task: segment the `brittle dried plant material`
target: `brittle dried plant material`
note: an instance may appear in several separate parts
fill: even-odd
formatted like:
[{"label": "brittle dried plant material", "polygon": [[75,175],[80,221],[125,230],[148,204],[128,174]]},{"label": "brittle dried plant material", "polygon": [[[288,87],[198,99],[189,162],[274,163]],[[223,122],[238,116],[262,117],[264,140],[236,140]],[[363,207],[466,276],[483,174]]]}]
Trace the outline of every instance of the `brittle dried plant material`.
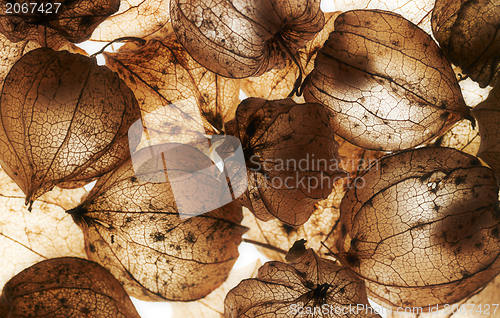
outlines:
[{"label": "brittle dried plant material", "polygon": [[338,135],[352,143],[364,148],[391,151],[411,148],[431,139],[460,119],[469,115],[469,111],[464,102],[454,73],[450,65],[430,36],[401,16],[390,12],[365,10],[357,10],[343,13],[335,20],[335,28],[325,45],[319,52],[315,62],[315,69],[305,81],[304,98],[309,102],[320,102],[328,106],[334,113],[334,129]]},{"label": "brittle dried plant material", "polygon": [[[185,152],[186,156],[174,158],[178,161],[173,163],[170,157],[165,156],[167,167],[177,163],[178,174],[184,175],[184,188],[174,194],[172,185],[167,178],[167,182],[156,182],[166,176],[163,166],[157,167],[151,160],[142,171],[149,176],[150,182],[144,181],[144,175],[136,174],[130,160],[113,172],[100,178],[85,201],[79,207],[67,212],[72,214],[75,221],[84,231],[86,249],[89,259],[97,262],[109,270],[122,284],[131,296],[145,300],[165,300],[186,301],[199,299],[207,295],[224,282],[238,255],[238,246],[246,229],[240,225],[242,217],[241,208],[231,204],[202,215],[181,220],[178,211],[179,192],[186,198],[195,198],[201,194],[213,200],[220,196],[217,188],[211,186],[213,176],[199,172],[201,163],[194,159],[202,153],[193,148],[193,152]],[[169,169],[168,177],[177,172]],[[211,164],[211,160],[207,156],[207,162]]]},{"label": "brittle dried plant material", "polygon": [[[316,203],[313,212],[307,221],[302,225],[293,227],[275,219],[264,222],[255,217],[247,208],[243,209],[244,218],[242,224],[250,229],[245,235],[252,240],[280,248],[282,250],[287,250],[292,246],[294,242],[300,239],[306,239],[309,247],[322,256],[330,253],[324,246],[332,246],[337,236],[336,233],[339,229],[337,225],[340,214],[340,203],[345,193],[350,186],[355,186],[356,181],[356,177],[371,165],[376,164],[377,158],[381,157],[384,153],[377,151],[367,150],[351,144],[336,135],[335,138],[339,144],[338,152],[340,159],[340,167],[347,172],[348,176],[335,184],[330,194],[327,198]],[[257,250],[272,260],[285,261],[283,254],[263,247],[257,246]],[[362,181],[359,182],[362,186]]]},{"label": "brittle dried plant material", "polygon": [[20,57],[31,50],[37,48],[37,45],[33,42],[24,41],[16,43],[11,42],[4,36],[0,33],[0,56],[2,56],[2,59],[0,59],[0,90],[2,87],[5,79],[7,75],[11,68]]},{"label": "brittle dried plant material", "polygon": [[[110,68],[118,73],[134,92],[139,103],[143,116],[143,122],[149,131],[149,142],[156,144],[167,142],[179,142],[186,143],[205,138],[205,134],[217,134],[224,130],[224,123],[233,118],[239,99],[239,81],[223,78],[211,72],[193,60],[172,34],[163,41],[154,40],[148,41],[144,45],[126,44],[116,53],[105,53],[106,63]],[[145,147],[142,142],[138,149]]]},{"label": "brittle dried plant material", "polygon": [[[299,67],[288,59],[285,67],[281,69],[273,69],[257,77],[249,77],[241,80],[241,88],[247,97],[254,97],[263,98],[269,100],[285,99],[293,91],[296,79],[299,75]],[[306,46],[298,51],[299,60],[303,67],[304,72],[303,76],[307,75],[314,69],[314,59],[318,50],[321,48],[334,28],[334,21],[341,12],[330,12],[325,14],[325,24],[322,30],[316,34],[312,40],[307,42]],[[304,102],[303,97],[291,96],[297,103]]]},{"label": "brittle dried plant material", "polygon": [[0,317],[50,317],[55,318],[78,317],[115,318],[140,318],[130,298],[117,280],[104,268],[98,264],[84,259],[69,257],[51,259],[40,262],[26,269],[11,279],[4,287],[0,301]]},{"label": "brittle dried plant material", "polygon": [[[97,26],[109,16],[117,11],[120,4],[120,0],[102,0],[98,1],[84,0],[61,0],[57,2],[47,1],[38,1],[35,3],[27,0],[17,1],[13,5],[12,1],[0,0],[0,32],[4,34],[8,39],[14,42],[26,40],[34,40],[44,46],[49,42],[55,40],[47,40],[51,37],[59,38],[61,37],[75,43],[79,43],[89,39],[92,33]],[[7,12],[10,6],[10,13]]]},{"label": "brittle dried plant material", "polygon": [[[4,57],[0,61],[0,92],[5,79],[12,66],[16,63],[19,58],[30,51],[34,50],[42,46],[36,41],[20,41],[15,43],[8,40],[4,35],[0,33],[0,56]],[[87,56],[89,55],[82,49],[65,39],[60,40],[56,43],[47,43],[47,47],[60,51],[65,50],[71,53],[76,53]]]},{"label": "brittle dried plant material", "polygon": [[335,0],[335,9],[343,12],[351,10],[367,9],[372,10],[376,9],[381,10],[391,11],[402,16],[429,34],[431,33],[431,14],[434,7],[435,0],[393,0],[389,1],[379,0],[372,1],[354,0]]},{"label": "brittle dried plant material", "polygon": [[496,85],[490,93],[487,99],[474,108],[472,112],[473,116],[477,119],[481,141],[477,155],[487,163],[492,169],[497,177],[500,181],[500,98],[500,85]]},{"label": "brittle dried plant material", "polygon": [[192,302],[171,302],[172,313],[172,317],[195,318],[224,318],[224,300],[228,292],[238,284],[242,279],[253,278],[257,276],[258,270],[262,265],[259,259],[243,268],[232,269],[226,281],[219,287],[202,299]]},{"label": "brittle dried plant material", "polygon": [[473,125],[471,121],[467,119],[465,119],[458,122],[444,134],[436,139],[431,145],[437,147],[449,147],[454,148],[469,154],[476,156],[478,152],[480,145],[481,139],[479,133],[479,125]]},{"label": "brittle dried plant material", "polygon": [[[244,219],[242,224],[250,229],[246,234],[249,239],[276,247],[282,250],[287,250],[292,246],[294,242],[300,239],[306,239],[310,247],[321,255],[328,252],[321,243],[322,242],[328,246],[334,245],[334,236],[332,233],[339,218],[339,208],[331,205],[334,200],[328,198],[318,202],[314,207],[314,211],[306,222],[299,226],[293,227],[275,219],[264,222],[255,217],[248,209],[243,208]],[[285,261],[284,255],[274,250],[264,247],[256,246],[260,253],[273,260]],[[337,196],[335,192],[332,192],[332,196]]]},{"label": "brittle dried plant material", "polygon": [[97,41],[112,41],[118,38],[125,37],[134,37],[143,38],[151,35],[166,27],[170,20],[170,13],[169,0],[157,1],[159,0],[121,0],[119,10],[104,21],[95,29],[90,40]]},{"label": "brittle dried plant material", "polygon": [[479,83],[480,87],[485,87],[498,78],[498,72],[500,53],[500,37],[497,32],[500,25],[500,6],[497,1],[485,0],[474,1],[462,0],[437,0],[432,15],[432,30],[442,49],[451,62],[459,66],[465,74],[469,75],[473,80]]},{"label": "brittle dried plant material", "polygon": [[[1,149],[0,158],[3,167],[9,175],[16,182],[26,195],[26,203],[31,205],[40,195],[48,191],[61,182],[78,182],[89,181],[115,168],[126,160],[130,153],[127,133],[130,125],[140,117],[140,111],[132,92],[118,76],[107,68],[97,65],[95,60],[76,54],[44,48],[40,48],[26,54],[13,66],[5,81],[0,100],[1,121],[0,138]],[[134,148],[138,141],[132,142],[130,147]]]},{"label": "brittle dried plant material", "polygon": [[338,251],[338,259],[365,280],[369,294],[382,303],[395,309],[399,307],[416,307],[457,302],[485,284],[500,272],[500,211],[498,199],[498,187],[491,169],[481,165],[477,158],[451,148],[436,148],[432,147],[406,151],[381,158],[377,169],[371,169],[362,175],[366,187],[349,189],[341,203],[340,235],[335,247]]},{"label": "brittle dried plant material", "polygon": [[[465,299],[458,303],[452,304],[447,304],[440,306],[422,307],[422,310],[418,309],[414,311],[416,313],[406,313],[388,312],[387,318],[484,318],[485,316],[494,317],[498,315],[500,309],[498,305],[500,301],[500,276],[498,276],[487,284],[483,289],[479,290]],[[422,312],[425,308],[428,312]]]},{"label": "brittle dried plant material", "polygon": [[[4,35],[0,33],[0,56],[4,57],[0,61],[0,92],[1,90],[5,79],[12,66],[15,64],[20,57],[28,52],[41,47],[39,43],[34,41],[20,41],[15,43],[8,40]],[[83,55],[87,55],[84,50],[69,42],[65,40],[57,44],[59,50],[66,50],[72,53],[78,53]]]},{"label": "brittle dried plant material", "polygon": [[[227,318],[246,317],[260,317],[264,318],[279,317],[374,317],[381,317],[376,314],[367,314],[365,310],[353,311],[348,312],[349,308],[360,306],[369,307],[364,282],[355,277],[349,269],[336,265],[333,261],[320,258],[312,249],[307,249],[294,262],[287,264],[275,261],[265,263],[259,270],[257,278],[244,280],[229,292],[225,300],[225,314]],[[342,310],[346,313],[349,315],[342,315]]]},{"label": "brittle dried plant material", "polygon": [[320,1],[316,0],[299,1],[271,0],[236,1],[226,0],[217,2],[211,1],[171,0],[171,17],[174,30],[180,42],[194,59],[211,71],[223,76],[234,78],[242,78],[252,76],[258,76],[276,67],[283,68],[287,57],[294,58],[297,51],[301,48],[321,30],[324,24],[324,16],[320,8]]},{"label": "brittle dried plant material", "polygon": [[227,133],[240,138],[248,170],[248,192],[241,198],[244,205],[261,220],[266,221],[276,218],[289,225],[296,226],[305,223],[313,212],[314,204],[328,197],[336,181],[344,176],[344,171],[339,168],[338,145],[335,140],[329,114],[325,107],[319,104],[297,104],[291,99],[272,101],[256,98],[247,98],[238,106],[235,119],[227,125]]},{"label": "brittle dried plant material", "polygon": [[85,189],[71,190],[62,190],[57,187],[52,191],[40,197],[38,201],[33,204],[32,211],[28,212],[24,205],[25,197],[23,193],[4,171],[0,169],[0,228],[0,284],[0,288],[10,279],[22,270],[40,261],[50,258],[68,256],[85,257],[83,234],[78,227],[64,211],[64,209],[71,209],[78,205],[81,197],[86,193]]}]

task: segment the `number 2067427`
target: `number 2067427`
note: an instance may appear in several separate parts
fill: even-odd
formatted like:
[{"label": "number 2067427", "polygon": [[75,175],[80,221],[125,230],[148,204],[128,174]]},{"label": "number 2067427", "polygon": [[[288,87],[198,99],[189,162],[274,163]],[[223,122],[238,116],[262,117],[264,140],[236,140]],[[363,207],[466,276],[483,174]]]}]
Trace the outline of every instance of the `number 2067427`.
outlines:
[{"label": "number 2067427", "polygon": [[62,3],[5,3],[6,8],[5,14],[35,14],[39,13],[46,14],[57,13]]},{"label": "number 2067427", "polygon": [[[496,314],[499,304],[460,304],[462,305],[455,304],[451,305],[445,304],[443,308],[438,309],[444,309],[444,314],[459,314],[464,315],[468,314],[473,315],[471,314],[482,315],[495,315],[496,318],[498,314]],[[432,309],[437,309],[433,307],[430,307],[433,313]]]}]

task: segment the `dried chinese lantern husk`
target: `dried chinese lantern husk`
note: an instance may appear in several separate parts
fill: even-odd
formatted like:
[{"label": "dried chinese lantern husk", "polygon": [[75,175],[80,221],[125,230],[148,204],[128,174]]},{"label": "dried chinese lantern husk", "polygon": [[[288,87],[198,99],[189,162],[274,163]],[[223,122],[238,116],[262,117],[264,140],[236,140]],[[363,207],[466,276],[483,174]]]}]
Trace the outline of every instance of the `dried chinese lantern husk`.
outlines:
[{"label": "dried chinese lantern husk", "polygon": [[[248,77],[240,80],[241,89],[247,97],[257,97],[272,100],[287,98],[294,88],[296,79],[300,74],[299,66],[289,59],[283,69],[275,68],[259,76],[253,77]],[[303,77],[309,74],[314,68],[314,61],[318,52],[328,38],[329,34],[334,30],[334,21],[341,13],[340,11],[324,13],[325,17],[325,24],[322,30],[315,35],[303,48],[298,51],[298,57],[303,69]],[[299,103],[305,103],[303,96],[294,95],[290,98]]]},{"label": "dried chinese lantern husk", "polygon": [[195,61],[178,42],[173,33],[169,33],[161,40],[151,40],[139,45],[130,43],[125,44],[117,53],[105,53],[106,65],[117,73],[134,93],[141,109],[143,124],[147,131],[147,140],[143,139],[137,148],[142,149],[146,145],[176,142],[191,143],[204,138],[204,134],[215,135],[224,130],[224,123],[233,118],[239,102],[239,80],[227,79],[212,73]]},{"label": "dried chinese lantern husk", "polygon": [[318,53],[315,62],[315,67],[303,83],[304,97],[307,102],[317,102],[328,106],[335,114],[333,123],[336,134],[356,145],[368,149],[390,151],[409,149],[432,139],[462,118],[470,116],[451,66],[431,37],[412,23],[401,16],[392,12],[377,10],[353,10],[341,14],[335,21],[335,29]]},{"label": "dried chinese lantern husk", "polygon": [[[287,255],[288,263],[274,261],[265,263],[258,271],[257,277],[243,280],[235,287],[229,291],[224,301],[225,316],[229,318],[241,318],[260,317],[265,318],[282,317],[286,318],[299,317],[335,317],[380,318],[378,314],[363,310],[351,310],[361,305],[365,308],[369,306],[364,282],[358,278],[347,268],[338,265],[334,261],[322,258],[311,249],[303,249],[295,244]],[[301,315],[294,309],[302,308]],[[321,309],[321,314],[317,315],[317,309]],[[343,316],[338,310],[343,311]]]},{"label": "dried chinese lantern husk", "polygon": [[130,298],[117,280],[106,269],[95,263],[81,258],[69,257],[63,257],[44,260],[24,270],[15,276],[4,286],[0,300],[0,317],[49,317],[54,318],[77,317],[110,318],[140,318]]},{"label": "dried chinese lantern husk", "polygon": [[[186,218],[186,214],[181,218],[180,212],[181,197],[194,198],[185,209],[198,211],[201,207],[214,206],[205,200],[215,201],[223,198],[223,188],[218,186],[214,176],[204,168],[211,164],[210,158],[195,148],[188,145],[177,144],[166,155],[162,155],[163,161],[148,160],[136,171],[131,159],[115,170],[101,177],[80,206],[68,211],[84,233],[86,250],[88,258],[100,264],[111,272],[121,283],[129,295],[145,301],[191,301],[205,297],[224,282],[238,256],[238,246],[246,229],[240,225],[242,217],[241,208],[235,201],[205,213]],[[142,149],[132,159],[142,161],[141,157],[149,157],[150,150],[156,153],[153,149]],[[174,144],[156,146],[163,149]],[[202,192],[203,202],[198,201]],[[168,167],[168,174],[162,164]]]},{"label": "dried chinese lantern husk", "polygon": [[281,68],[285,67],[287,56],[292,57],[323,28],[325,21],[324,15],[320,8],[320,1],[316,0],[298,1],[279,0],[239,1],[225,0],[216,2],[176,0],[171,0],[171,16],[173,28],[180,42],[197,62],[216,74],[232,78],[243,78],[251,76],[258,76],[276,67]]},{"label": "dried chinese lantern husk", "polygon": [[340,159],[338,153],[338,144],[334,137],[330,114],[324,106],[316,103],[298,104],[291,99],[269,101],[259,98],[247,98],[238,106],[235,119],[226,125],[228,134],[237,136],[241,141],[248,170],[248,191],[240,200],[259,220],[266,221],[276,218],[288,225],[295,226],[304,224],[314,211],[314,205],[331,194],[335,182],[343,178],[346,174],[340,167]]},{"label": "dried chinese lantern husk", "polygon": [[500,272],[500,211],[498,203],[498,188],[493,173],[489,168],[482,166],[477,158],[451,148],[420,148],[385,157],[362,176],[365,182],[364,187],[349,189],[341,204],[341,230],[336,244],[339,260],[365,280],[369,294],[381,303],[391,307],[418,307],[439,304],[455,303],[489,282]]},{"label": "dried chinese lantern husk", "polygon": [[134,136],[129,140],[127,133],[130,125],[140,118],[140,111],[136,100],[132,92],[118,76],[107,68],[97,65],[96,61],[83,55],[43,48],[25,54],[12,68],[5,80],[0,101],[0,144],[2,151],[0,155],[0,164],[26,195],[26,203],[30,203],[57,184],[62,183],[67,187],[73,187],[90,181],[112,170],[124,162],[130,156],[129,141],[134,149],[138,142]]},{"label": "dried chinese lantern husk", "polygon": [[498,81],[499,71],[500,43],[500,36],[498,32],[500,25],[500,6],[497,1],[487,0],[437,0],[431,18],[433,34],[450,62],[460,67],[462,72],[478,83],[481,89]]},{"label": "dried chinese lantern husk", "polygon": [[[374,163],[384,153],[360,148],[349,143],[338,136],[334,136],[339,145],[338,152],[340,159],[340,167],[347,172],[348,176],[335,184],[328,198],[320,201],[314,205],[314,210],[307,222],[297,227],[292,227],[276,219],[264,222],[258,219],[253,215],[247,209],[243,209],[244,217],[243,224],[251,229],[245,234],[248,238],[274,246],[286,251],[292,246],[294,242],[300,239],[307,239],[307,245],[321,255],[330,254],[326,247],[333,245],[340,227],[337,226],[340,216],[340,203],[348,188],[356,183],[356,177],[366,170],[370,164]],[[267,248],[257,246],[257,250],[270,259],[280,261],[286,261],[283,254]]]}]

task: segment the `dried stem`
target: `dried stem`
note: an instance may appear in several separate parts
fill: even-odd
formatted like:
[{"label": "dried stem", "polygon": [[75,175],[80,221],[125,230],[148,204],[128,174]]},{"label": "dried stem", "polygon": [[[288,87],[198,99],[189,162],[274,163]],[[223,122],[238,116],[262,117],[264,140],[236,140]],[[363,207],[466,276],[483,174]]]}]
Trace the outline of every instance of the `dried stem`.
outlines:
[{"label": "dried stem", "polygon": [[287,253],[288,252],[282,249],[271,245],[267,243],[264,243],[249,239],[245,238],[243,238],[243,242],[248,243],[262,247],[267,248],[267,249],[286,255]]},{"label": "dried stem", "polygon": [[304,72],[302,66],[295,56],[291,51],[289,47],[286,43],[279,32],[273,37],[276,39],[283,49],[295,64],[298,66],[299,70],[299,75],[294,84],[294,87],[292,91],[288,96],[288,97],[292,97],[295,93],[298,96],[302,95],[300,91],[299,93],[299,89],[301,85]]},{"label": "dried stem", "polygon": [[135,41],[140,43],[141,44],[142,44],[146,43],[146,40],[136,37],[120,37],[106,44],[102,49],[95,53],[90,56],[93,57],[103,53],[106,48],[116,42]]}]

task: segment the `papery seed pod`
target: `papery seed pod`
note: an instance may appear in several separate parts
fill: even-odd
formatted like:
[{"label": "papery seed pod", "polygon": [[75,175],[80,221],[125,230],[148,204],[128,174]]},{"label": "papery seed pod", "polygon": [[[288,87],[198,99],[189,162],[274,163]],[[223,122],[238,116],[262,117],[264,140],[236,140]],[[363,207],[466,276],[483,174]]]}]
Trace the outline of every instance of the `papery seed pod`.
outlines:
[{"label": "papery seed pod", "polygon": [[275,218],[291,226],[303,225],[313,212],[314,205],[319,201],[327,198],[332,191],[333,185],[345,176],[345,172],[340,168],[340,159],[338,155],[338,144],[334,138],[330,114],[323,105],[311,103],[299,104],[290,99],[270,101],[259,98],[246,98],[238,107],[235,118],[226,125],[228,134],[237,136],[241,141],[248,170],[248,191],[241,199],[244,205],[261,220],[266,221]]},{"label": "papery seed pod", "polygon": [[65,209],[70,209],[76,206],[86,192],[83,188],[72,190],[65,190],[56,188],[43,196],[33,204],[31,212],[24,207],[24,195],[17,185],[1,168],[0,171],[0,286],[4,286],[9,280],[25,268],[43,260],[51,258],[71,256],[85,258],[83,234],[70,216],[65,213]]},{"label": "papery seed pod", "polygon": [[243,280],[227,294],[224,302],[225,308],[225,316],[231,318],[251,318],[255,317],[270,318],[278,317],[289,318],[303,317],[320,318],[335,318],[339,317],[360,318],[381,318],[369,306],[364,282],[353,275],[349,269],[338,265],[334,261],[322,258],[311,249],[306,249],[302,246],[297,246],[297,241],[288,253],[289,264],[275,261],[265,263],[259,270],[257,277]]},{"label": "papery seed pod", "polygon": [[194,59],[209,70],[220,75],[233,78],[241,78],[260,75],[275,67],[284,67],[287,56],[293,56],[318,32],[322,29],[325,19],[318,0],[284,0],[234,1],[230,0],[214,1],[171,0],[171,16],[173,28],[180,42]]},{"label": "papery seed pod", "polygon": [[358,146],[368,149],[391,151],[409,149],[430,140],[459,119],[469,116],[469,111],[464,102],[454,73],[449,63],[431,37],[412,23],[401,16],[391,12],[374,10],[355,10],[343,13],[335,20],[335,30],[319,51],[315,63],[315,68],[304,81],[304,97],[307,102],[319,102],[329,107],[335,114],[333,123],[335,132],[344,139]]},{"label": "papery seed pod", "polygon": [[[275,68],[259,76],[253,77],[248,77],[240,80],[241,89],[247,97],[254,97],[263,98],[269,100],[274,100],[287,98],[293,90],[297,78],[301,71],[298,65],[289,60],[284,68]],[[341,12],[325,12],[325,24],[322,30],[315,35],[303,48],[298,51],[297,55],[304,71],[303,75],[304,77],[312,71],[314,67],[314,61],[318,51],[323,45],[328,38],[329,34],[333,31],[335,20]],[[290,98],[299,103],[304,103],[303,96],[293,96]]]},{"label": "papery seed pod", "polygon": [[15,276],[4,286],[0,303],[0,316],[12,318],[29,317],[35,318],[48,317],[55,318],[78,317],[111,318],[140,318],[130,298],[115,277],[107,270],[98,264],[84,259],[71,257],[62,257],[42,261],[24,270]]},{"label": "papery seed pod", "polygon": [[366,281],[368,293],[379,301],[394,308],[401,307],[416,307],[440,304],[451,304],[467,296],[494,278],[500,271],[500,212],[498,200],[498,187],[491,169],[481,165],[475,157],[451,148],[421,148],[384,157],[361,176],[365,186],[349,189],[341,204],[341,230],[336,244],[339,260]]},{"label": "papery seed pod", "polygon": [[471,77],[474,81],[478,82],[480,87],[486,87],[493,81],[497,81],[500,53],[500,35],[498,31],[500,24],[500,5],[498,1],[486,0],[437,0],[432,15],[432,31],[441,48],[452,63],[460,67],[464,73]]},{"label": "papery seed pod", "polygon": [[[188,143],[201,138],[206,134],[216,134],[223,129],[224,123],[234,117],[234,113],[239,101],[239,81],[220,77],[209,71],[195,61],[180,44],[171,32],[167,37],[161,40],[152,40],[139,45],[128,42],[115,53],[105,53],[106,65],[112,70],[117,72],[134,93],[141,109],[143,125],[148,129],[149,143],[156,144],[177,142]],[[137,147],[143,149],[142,144]]]},{"label": "papery seed pod", "polygon": [[[107,68],[97,65],[95,61],[82,55],[44,48],[40,48],[25,55],[13,66],[6,78],[0,98],[0,164],[26,195],[26,204],[30,203],[55,185],[62,183],[78,184],[89,181],[115,168],[126,160],[130,154],[127,132],[131,124],[140,118],[140,111],[133,93],[118,76]],[[132,137],[131,148],[135,148],[137,144]]]},{"label": "papery seed pod", "polygon": [[[234,201],[224,206],[228,194],[221,182],[227,182],[224,175],[214,174],[218,170],[208,157],[196,148],[183,144],[162,144],[141,150],[128,161],[115,170],[101,177],[84,201],[76,208],[68,211],[84,233],[86,250],[89,258],[107,268],[121,283],[129,295],[142,300],[153,301],[192,301],[206,296],[224,282],[238,256],[238,246],[246,229],[240,225],[242,217],[241,208]],[[182,211],[200,211],[204,214],[186,218]],[[138,168],[132,161],[148,157]],[[149,153],[156,153],[152,158]]]}]

